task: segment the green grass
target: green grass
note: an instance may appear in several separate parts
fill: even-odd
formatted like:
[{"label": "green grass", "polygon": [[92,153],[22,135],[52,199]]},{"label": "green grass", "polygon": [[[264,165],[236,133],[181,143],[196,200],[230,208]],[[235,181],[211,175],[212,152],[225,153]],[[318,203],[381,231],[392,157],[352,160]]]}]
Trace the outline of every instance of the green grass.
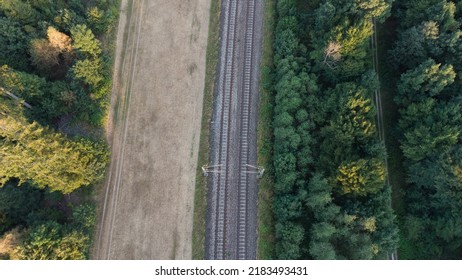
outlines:
[{"label": "green grass", "polygon": [[213,109],[213,97],[216,71],[218,62],[219,44],[219,33],[221,2],[220,0],[211,0],[210,16],[206,62],[206,71],[202,119],[201,128],[200,143],[196,176],[196,181],[194,207],[193,236],[192,237],[192,258],[196,260],[204,259],[205,251],[205,232],[207,184],[207,179],[203,177],[201,167],[209,161],[209,140],[210,136],[209,125]]},{"label": "green grass", "polygon": [[[397,126],[400,115],[396,104],[393,100],[397,92],[397,84],[399,77],[388,65],[388,52],[396,38],[395,23],[393,20],[388,20],[383,24],[379,24],[377,29],[378,41],[379,63],[379,73],[381,81],[381,93],[383,114],[384,128],[386,139],[386,145],[388,156],[388,163],[390,179],[390,183],[392,187],[392,206],[398,218],[399,228],[402,229],[404,221],[403,220],[406,214],[405,195],[406,184],[405,180],[406,176],[402,165],[404,158],[398,141],[399,137],[397,130]],[[398,253],[399,259],[407,259],[412,258],[412,246],[401,232]]]},{"label": "green grass", "polygon": [[272,47],[274,35],[273,33],[275,21],[275,0],[264,0],[263,47],[261,66],[260,87],[260,98],[257,134],[258,160],[258,165],[262,166],[266,169],[263,177],[259,182],[258,213],[258,236],[257,259],[272,259],[274,248],[274,222],[272,212],[273,181],[272,160],[272,107],[273,99],[271,87],[271,77],[270,72],[273,66],[273,47]]}]

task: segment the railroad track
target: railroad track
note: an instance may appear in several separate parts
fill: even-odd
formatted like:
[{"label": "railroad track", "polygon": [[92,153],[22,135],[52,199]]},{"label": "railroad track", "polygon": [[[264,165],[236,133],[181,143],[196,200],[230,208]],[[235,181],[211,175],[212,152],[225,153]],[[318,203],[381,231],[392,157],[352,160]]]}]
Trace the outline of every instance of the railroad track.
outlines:
[{"label": "railroad track", "polygon": [[223,0],[221,28],[221,51],[215,103],[214,120],[216,126],[212,128],[212,152],[211,160],[215,166],[220,166],[209,180],[209,201],[206,242],[206,259],[242,259],[255,258],[256,248],[255,244],[256,234],[253,229],[249,231],[249,216],[252,221],[256,220],[256,201],[249,201],[249,191],[255,191],[257,186],[254,172],[250,168],[255,165],[256,157],[251,154],[256,145],[252,132],[256,119],[252,117],[256,92],[255,77],[258,73],[255,69],[255,52],[260,50],[255,38],[256,17],[258,0]]},{"label": "railroad track", "polygon": [[227,3],[229,5],[228,9],[229,13],[226,14],[227,20],[227,30],[225,40],[226,44],[225,55],[225,61],[222,63],[225,64],[224,80],[223,85],[219,94],[223,96],[222,102],[221,123],[221,134],[219,158],[219,162],[224,166],[224,170],[220,174],[219,180],[217,186],[218,191],[216,227],[215,258],[220,259],[224,258],[227,223],[227,199],[229,188],[230,162],[230,146],[229,144],[231,135],[230,131],[232,118],[232,110],[231,105],[236,88],[235,81],[235,56],[236,48],[235,48],[237,32],[236,26],[237,16],[238,0],[232,0]]},{"label": "railroad track", "polygon": [[249,0],[247,8],[247,29],[245,33],[244,69],[243,74],[243,87],[241,92],[242,98],[241,112],[240,141],[240,150],[239,185],[238,200],[239,205],[238,222],[238,249],[237,251],[238,259],[246,259],[247,255],[247,196],[249,155],[249,131],[250,113],[251,91],[251,85],[252,81],[251,74],[253,67],[254,30],[255,22],[255,0]]}]

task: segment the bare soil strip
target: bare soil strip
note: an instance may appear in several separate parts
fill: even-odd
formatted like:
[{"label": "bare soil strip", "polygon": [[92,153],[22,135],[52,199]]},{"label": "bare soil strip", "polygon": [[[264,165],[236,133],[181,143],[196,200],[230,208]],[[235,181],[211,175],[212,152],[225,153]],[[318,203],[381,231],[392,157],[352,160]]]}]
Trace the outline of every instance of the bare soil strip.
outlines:
[{"label": "bare soil strip", "polygon": [[108,124],[108,138],[112,151],[111,163],[105,187],[102,192],[99,210],[100,221],[92,254],[94,259],[191,259],[191,244],[194,192],[205,75],[205,56],[207,41],[210,0],[156,0],[122,0],[116,52],[114,82],[110,116]]}]

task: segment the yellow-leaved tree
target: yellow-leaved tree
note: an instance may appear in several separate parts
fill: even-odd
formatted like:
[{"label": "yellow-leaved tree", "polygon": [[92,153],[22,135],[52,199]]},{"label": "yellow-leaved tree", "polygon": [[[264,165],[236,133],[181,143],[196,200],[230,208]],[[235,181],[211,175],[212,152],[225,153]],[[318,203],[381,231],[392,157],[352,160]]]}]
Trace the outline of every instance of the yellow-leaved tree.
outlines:
[{"label": "yellow-leaved tree", "polygon": [[53,191],[60,191],[64,193],[68,193],[101,179],[108,161],[108,152],[105,143],[97,143],[84,139],[72,140],[65,136],[35,122],[30,123],[24,115],[22,106],[17,102],[9,99],[0,94],[0,187],[13,178],[19,179],[20,184],[26,181],[30,181],[41,188],[49,187]]}]

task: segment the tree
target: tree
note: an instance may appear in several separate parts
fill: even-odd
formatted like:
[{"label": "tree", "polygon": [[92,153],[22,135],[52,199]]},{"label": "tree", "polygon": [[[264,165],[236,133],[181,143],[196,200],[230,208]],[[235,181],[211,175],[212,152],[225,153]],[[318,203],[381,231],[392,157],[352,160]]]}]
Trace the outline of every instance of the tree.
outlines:
[{"label": "tree", "polygon": [[92,28],[97,34],[102,34],[110,31],[112,28],[117,18],[117,12],[109,7],[105,8],[95,6],[88,9],[86,14],[89,24]]},{"label": "tree", "polygon": [[402,13],[398,13],[403,16],[401,16],[401,26],[404,28],[408,28],[420,24],[424,21],[428,20],[432,20],[441,23],[445,26],[445,32],[448,28],[454,30],[453,28],[457,28],[457,23],[454,18],[455,10],[455,4],[451,1],[427,0],[411,0],[402,3],[403,9]]},{"label": "tree", "polygon": [[24,234],[23,230],[19,229],[20,228],[16,228],[9,231],[7,232],[0,237],[0,260],[6,259],[10,259],[10,255],[14,250],[14,249],[22,243],[23,236]]},{"label": "tree", "polygon": [[103,81],[104,77],[102,73],[103,69],[102,63],[100,59],[96,58],[91,60],[90,59],[78,60],[72,68],[73,74],[74,76],[93,88],[97,88],[99,84]]},{"label": "tree", "polygon": [[327,223],[323,222],[318,222],[320,223],[313,224],[311,232],[311,239],[309,252],[312,257],[317,260],[332,260],[337,258],[335,249],[331,242],[337,230],[332,224]]},{"label": "tree", "polygon": [[[405,158],[407,214],[403,223],[403,235],[411,253],[411,258],[424,259],[434,259],[459,258],[462,247],[460,225],[462,214],[461,203],[462,199],[461,182],[460,132],[462,128],[462,120],[460,104],[460,82],[456,74],[460,72],[459,60],[462,56],[460,44],[462,36],[460,29],[460,22],[457,21],[454,1],[422,0],[403,1],[398,7],[400,38],[398,45],[404,49],[406,44],[412,44],[416,40],[421,51],[417,57],[410,54],[402,59],[407,61],[400,69],[403,73],[398,84],[398,94],[396,98],[400,111],[399,125],[401,149]],[[406,40],[411,31],[416,35]]]},{"label": "tree", "polygon": [[27,49],[29,38],[18,23],[7,18],[0,18],[0,45],[2,47],[0,51],[0,66],[5,64],[20,70],[28,70],[28,58]]},{"label": "tree", "polygon": [[83,204],[74,208],[72,212],[73,223],[73,227],[84,232],[87,232],[88,234],[92,233],[92,231],[96,223],[96,210],[94,205],[92,204]]},{"label": "tree", "polygon": [[39,18],[37,11],[32,7],[30,3],[20,0],[4,0],[0,2],[0,10],[9,18],[24,24],[31,24],[36,22]]},{"label": "tree", "polygon": [[97,58],[102,52],[100,42],[96,39],[92,31],[85,25],[77,25],[71,29],[71,33],[73,41],[73,47],[81,53],[85,57]]},{"label": "tree", "polygon": [[42,193],[26,184],[20,187],[16,186],[12,183],[7,183],[4,187],[0,188],[0,217],[2,217],[0,223],[0,235],[9,230],[10,230],[19,225],[25,225],[28,215],[39,207],[42,197]]},{"label": "tree", "polygon": [[460,105],[457,103],[446,103],[438,104],[432,99],[428,99],[418,103],[412,104],[401,112],[402,118],[399,123],[404,136],[401,142],[402,151],[406,158],[412,161],[419,161],[426,158],[446,152],[451,146],[458,144],[462,122],[462,117],[460,113]]},{"label": "tree", "polygon": [[363,16],[365,20],[376,18],[382,22],[390,15],[391,5],[394,0],[356,0],[356,3],[359,14]]},{"label": "tree", "polygon": [[320,130],[320,141],[319,164],[329,170],[330,172],[335,173],[338,166],[344,162],[355,158],[364,153],[375,138],[376,128],[374,123],[375,111],[372,102],[365,89],[352,83],[340,83],[335,88],[327,91],[328,98],[324,103],[328,106],[327,110],[331,119]]},{"label": "tree", "polygon": [[59,245],[55,250],[56,259],[61,260],[83,260],[87,257],[89,249],[90,241],[88,236],[80,232],[76,231],[72,231],[61,238]]},{"label": "tree", "polygon": [[72,27],[76,26],[79,22],[82,22],[82,18],[73,10],[68,8],[62,8],[64,9],[59,9],[55,14],[54,18],[53,19],[53,23],[58,29],[67,32],[65,33],[69,33],[72,28]]},{"label": "tree", "polygon": [[71,52],[72,50],[72,42],[71,38],[67,35],[63,33],[58,31],[58,30],[51,26],[49,26],[47,30],[47,37],[49,42],[51,46],[56,48],[62,53]]},{"label": "tree", "polygon": [[45,94],[45,90],[47,86],[46,80],[42,78],[35,75],[24,72],[16,71],[6,65],[0,66],[0,85],[26,101],[27,102],[36,106],[44,99]]},{"label": "tree", "polygon": [[[310,13],[297,9],[297,1],[288,0],[277,1],[277,17],[274,45],[274,117],[273,121],[274,143],[273,159],[275,180],[275,188],[273,210],[275,219],[276,257],[284,259],[312,258],[343,259],[369,259],[383,255],[387,242],[380,231],[393,232],[381,223],[389,224],[395,216],[378,213],[382,201],[368,204],[369,200],[384,189],[384,167],[381,158],[385,156],[384,145],[377,138],[375,123],[375,111],[371,96],[378,86],[378,79],[370,68],[369,45],[372,32],[372,17],[384,19],[389,11],[392,1],[365,1],[359,0],[313,1],[309,2]],[[349,187],[355,184],[360,186],[354,195],[341,192],[341,184],[337,179],[340,169],[346,173],[345,178],[341,176],[340,181]],[[354,172],[353,184],[345,179]],[[392,212],[390,205],[386,204],[387,209]],[[302,42],[310,42],[306,47]],[[299,23],[300,18],[304,26]]]},{"label": "tree", "polygon": [[330,42],[329,42],[324,51],[324,59],[322,63],[332,69],[334,69],[336,65],[340,60],[341,58],[341,52],[340,54],[341,49],[341,45],[337,42],[332,41]]},{"label": "tree", "polygon": [[331,243],[329,242],[315,241],[311,241],[309,247],[309,251],[311,256],[316,260],[333,260],[337,259],[335,249]]},{"label": "tree", "polygon": [[435,63],[433,59],[429,59],[416,68],[408,71],[402,75],[398,87],[399,95],[395,100],[402,106],[407,106],[412,103],[421,101],[426,98],[435,96],[442,92],[447,86],[452,84],[456,76],[452,65],[443,65]]},{"label": "tree", "polygon": [[0,86],[13,93],[26,101],[27,103],[32,104],[32,109],[26,112],[28,116],[31,116],[42,123],[48,123],[67,114],[76,112],[78,103],[83,103],[80,105],[86,105],[80,100],[78,100],[78,96],[68,83],[59,81],[48,82],[43,78],[30,74],[13,70],[6,66],[0,67]]},{"label": "tree", "polygon": [[55,248],[58,247],[60,239],[62,236],[62,226],[55,222],[50,222],[37,226],[30,230],[25,239],[23,244],[17,247],[15,251],[11,255],[12,259],[29,260],[53,260],[57,259]]},{"label": "tree", "polygon": [[302,204],[301,199],[299,194],[292,195],[288,194],[287,195],[281,196],[276,197],[274,203],[274,207],[279,210],[275,212],[275,217],[277,220],[284,221],[299,218],[302,214]]},{"label": "tree", "polygon": [[341,50],[341,54],[359,58],[364,58],[366,54],[364,46],[368,43],[373,31],[372,25],[371,21],[362,21],[355,25],[340,25],[336,27],[333,31],[333,36],[335,37],[335,41],[339,43],[342,47]]},{"label": "tree", "polygon": [[56,68],[59,64],[59,57],[60,53],[59,49],[53,46],[45,39],[35,39],[31,41],[31,45],[30,52],[32,63],[37,69],[37,70],[45,72],[49,75],[52,71],[52,69]]},{"label": "tree", "polygon": [[313,31],[317,31],[320,33],[324,31],[328,31],[332,29],[336,23],[336,17],[339,15],[336,15],[337,10],[333,3],[330,1],[326,1],[323,3],[321,3],[319,7],[315,10],[314,15],[315,19],[314,23],[314,27],[315,27]]},{"label": "tree", "polygon": [[304,235],[304,230],[302,226],[298,224],[291,222],[286,222],[284,223],[276,223],[275,230],[275,235],[278,242],[276,245],[276,254],[278,259],[287,260],[293,259],[297,259],[301,257],[300,245],[303,239]]},{"label": "tree", "polygon": [[360,160],[344,164],[339,167],[338,174],[336,178],[339,189],[342,194],[349,194],[358,196],[362,196],[373,193],[376,193],[384,187],[385,171],[383,163],[375,159],[370,160],[360,159]]},{"label": "tree", "polygon": [[424,61],[428,56],[428,51],[425,45],[425,38],[421,28],[413,27],[409,29],[398,34],[398,39],[399,40],[395,41],[393,49],[389,51],[390,60],[395,68],[409,69],[415,67]]},{"label": "tree", "polygon": [[31,180],[37,185],[42,188],[48,187],[53,190],[69,193],[82,186],[86,186],[102,178],[108,157],[105,146],[100,143],[93,143],[87,140],[71,141],[65,137],[35,123],[28,123],[18,105],[8,100],[3,100],[0,104],[0,162],[3,167],[0,171],[0,185],[4,185],[10,178],[17,178],[22,183]]},{"label": "tree", "polygon": [[45,73],[47,77],[54,79],[62,79],[65,75],[70,64],[72,63],[73,57],[71,41],[70,37],[65,34],[60,32],[53,27],[49,26],[47,30],[47,35],[48,39],[34,39],[31,43],[30,53],[33,65],[41,72]]},{"label": "tree", "polygon": [[88,236],[80,232],[72,230],[68,230],[63,226],[55,222],[47,222],[47,223],[36,226],[32,228],[26,237],[22,245],[18,246],[11,255],[12,259],[27,260],[81,260],[86,258],[89,248],[89,240]]}]

